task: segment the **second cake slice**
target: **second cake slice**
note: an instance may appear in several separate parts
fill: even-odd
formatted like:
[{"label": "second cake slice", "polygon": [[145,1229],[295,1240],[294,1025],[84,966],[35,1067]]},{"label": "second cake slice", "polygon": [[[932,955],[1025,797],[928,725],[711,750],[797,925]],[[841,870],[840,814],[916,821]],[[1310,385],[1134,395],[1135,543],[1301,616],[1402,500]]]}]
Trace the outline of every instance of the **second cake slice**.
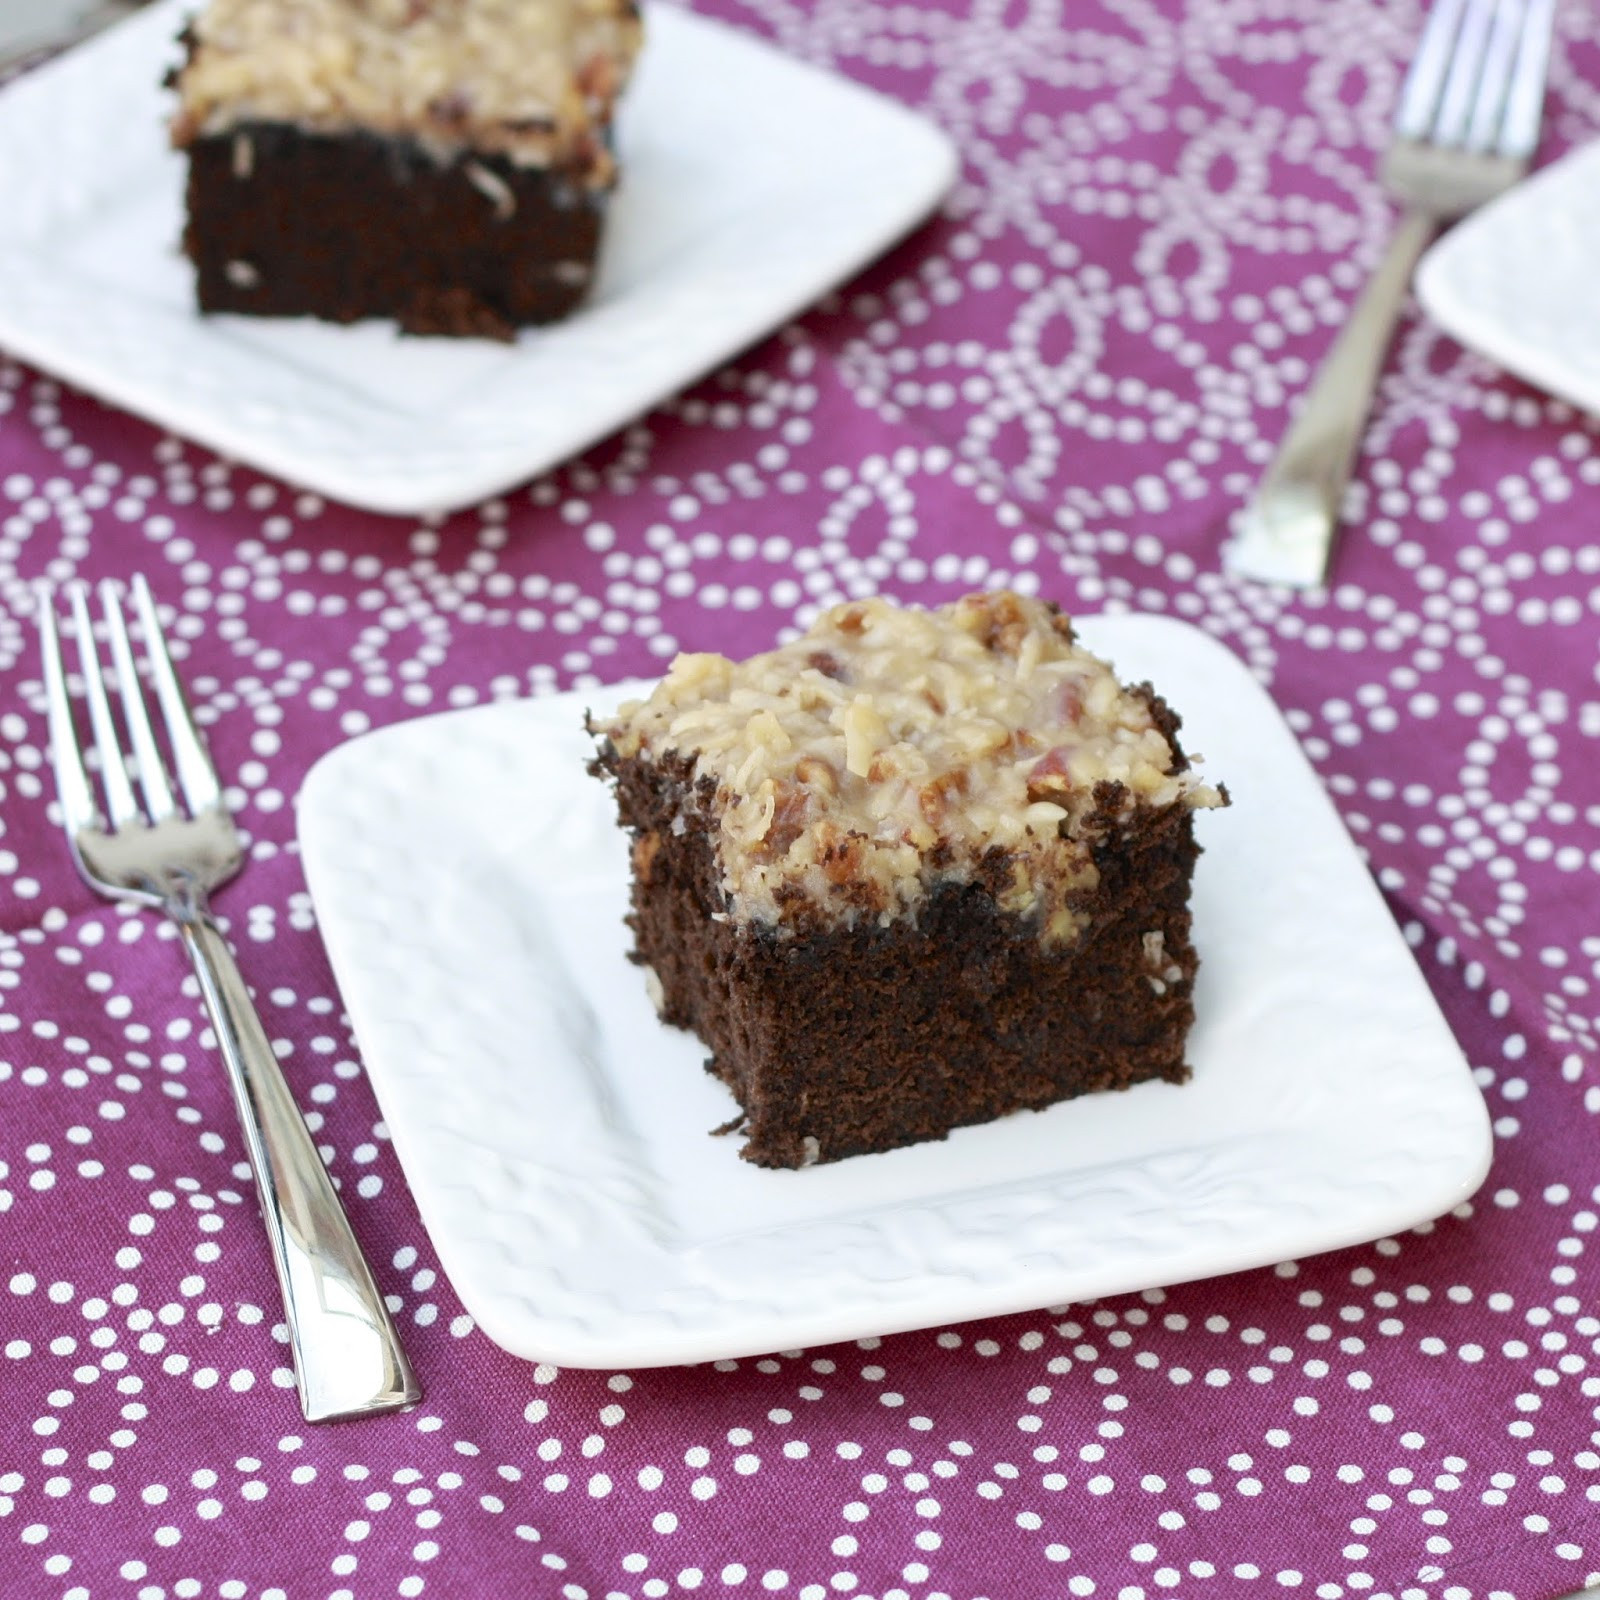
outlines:
[{"label": "second cake slice", "polygon": [[308,315],[339,322],[388,317],[412,333],[508,337],[520,326],[551,321],[573,310],[593,282],[606,202],[618,174],[610,143],[611,113],[638,49],[640,30],[632,0],[210,0],[187,32],[188,58],[174,78],[180,100],[172,140],[188,154],[186,250],[194,263],[200,309],[266,315]]}]

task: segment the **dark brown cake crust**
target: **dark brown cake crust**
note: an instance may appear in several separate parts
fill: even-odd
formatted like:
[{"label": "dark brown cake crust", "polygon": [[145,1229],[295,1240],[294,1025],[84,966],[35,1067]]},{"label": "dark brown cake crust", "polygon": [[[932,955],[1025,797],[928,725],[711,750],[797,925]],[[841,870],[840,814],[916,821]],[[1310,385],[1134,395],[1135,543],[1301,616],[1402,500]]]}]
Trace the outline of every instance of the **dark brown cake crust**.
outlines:
[{"label": "dark brown cake crust", "polygon": [[[633,835],[635,958],[653,968],[661,982],[663,1020],[696,1031],[714,1051],[707,1067],[733,1091],[744,1112],[744,1158],[765,1166],[795,1167],[942,1137],[952,1128],[1095,1091],[1157,1079],[1181,1083],[1196,967],[1187,902],[1196,855],[1191,812],[1181,805],[1122,813],[1118,785],[1102,784],[1088,831],[1107,840],[1094,853],[1101,880],[1073,906],[1089,920],[1083,934],[1065,950],[1042,942],[1035,922],[999,910],[993,893],[1005,883],[1001,859],[992,861],[992,881],[940,887],[915,923],[798,932],[791,937],[727,920],[703,800],[689,792],[690,768],[676,755],[657,763],[619,759],[606,745],[593,767],[614,777],[622,823]],[[1146,936],[1161,933],[1158,988]],[[1151,696],[1170,736],[1177,720]]]},{"label": "dark brown cake crust", "polygon": [[550,322],[571,312],[589,287],[599,246],[606,195],[565,170],[517,166],[503,156],[466,153],[441,162],[413,141],[365,133],[317,134],[279,123],[252,123],[190,143],[184,249],[196,266],[198,303],[203,311],[273,316],[308,315],[337,322],[390,317],[409,333],[511,338],[519,326]]}]

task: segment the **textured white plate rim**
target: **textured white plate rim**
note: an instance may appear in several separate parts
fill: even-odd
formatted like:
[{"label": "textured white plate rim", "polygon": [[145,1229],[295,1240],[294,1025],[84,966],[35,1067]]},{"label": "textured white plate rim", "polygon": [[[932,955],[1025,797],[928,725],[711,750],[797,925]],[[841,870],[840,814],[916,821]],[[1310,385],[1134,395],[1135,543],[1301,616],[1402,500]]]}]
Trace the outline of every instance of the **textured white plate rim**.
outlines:
[{"label": "textured white plate rim", "polygon": [[1430,317],[1461,343],[1530,383],[1590,411],[1600,412],[1600,340],[1592,337],[1593,264],[1600,249],[1600,211],[1593,199],[1600,181],[1600,140],[1570,151],[1450,229],[1424,255],[1414,280],[1419,302]]},{"label": "textured white plate rim", "polygon": [[[954,1134],[948,1143],[791,1173],[765,1173],[737,1162],[732,1141],[704,1137],[717,1115],[703,1106],[665,1153],[612,1105],[640,1095],[637,1055],[672,1056],[672,1094],[700,1095],[697,1046],[648,1016],[637,974],[622,961],[625,863],[606,790],[582,772],[582,706],[604,707],[615,690],[491,705],[402,723],[334,749],[307,776],[298,821],[311,895],[367,1068],[419,1208],[454,1287],[484,1333],[518,1355],[581,1367],[649,1366],[746,1355],[1043,1307],[1245,1269],[1378,1237],[1444,1213],[1472,1194],[1489,1168],[1488,1116],[1464,1060],[1359,857],[1270,700],[1224,646],[1164,617],[1111,616],[1083,621],[1084,636],[1133,676],[1184,686],[1183,701],[1221,689],[1227,715],[1180,703],[1216,774],[1232,782],[1235,810],[1206,818],[1195,906],[1204,962],[1190,1086],[1149,1085]],[[1252,964],[1300,938],[1311,952],[1304,970],[1289,957],[1257,987],[1217,939],[1239,896],[1255,896],[1228,936],[1267,916]],[[498,897],[504,892],[550,901],[534,920],[603,905],[607,918],[528,934]],[[593,1013],[631,1005],[647,1015],[612,1058]],[[578,992],[606,962],[631,975],[597,1001]],[[1273,815],[1282,816],[1300,861],[1274,859]],[[822,1183],[843,1197],[809,1215],[804,1185]],[[1264,1057],[1233,1082],[1241,1039]],[[520,807],[508,839],[493,818]],[[1323,980],[1331,961],[1354,990]],[[1311,922],[1299,906],[1313,892],[1321,910]]]},{"label": "textured white plate rim", "polygon": [[[470,389],[474,360],[494,375],[487,396],[417,417],[381,404],[383,365],[374,366],[363,391],[296,370],[307,336],[303,323],[195,316],[174,292],[181,164],[164,146],[166,107],[159,80],[188,0],[166,0],[0,91],[0,342],[20,356],[139,415],[291,482],[366,509],[402,516],[448,511],[522,482],[599,439],[761,338],[873,259],[922,220],[949,190],[959,162],[952,143],[936,126],[903,106],[714,20],[664,4],[646,8],[649,47],[617,121],[624,163],[649,160],[655,147],[692,175],[699,241],[657,281],[605,255],[595,302],[555,329],[525,331],[508,370],[471,340],[452,373],[437,341],[376,340],[373,327],[314,331],[321,363],[381,364],[446,364],[446,393]],[[60,240],[101,184],[109,191],[156,185],[170,225],[134,231],[127,292],[116,277],[91,282],[62,271]],[[662,209],[625,179],[613,207],[610,236],[626,228],[640,260],[683,243],[657,240]],[[770,120],[753,142],[732,138],[741,95],[759,94]],[[325,403],[339,426],[325,432],[293,426],[292,412]],[[37,152],[38,129],[70,126],[72,141]],[[737,176],[737,204],[718,216],[717,182]],[[829,204],[810,229],[802,215],[822,192]],[[114,181],[99,176],[106,149],[119,149]],[[715,80],[731,109],[719,111],[700,78]],[[149,128],[149,152],[128,139],[126,128]],[[706,292],[696,293],[693,269],[705,265]]]}]

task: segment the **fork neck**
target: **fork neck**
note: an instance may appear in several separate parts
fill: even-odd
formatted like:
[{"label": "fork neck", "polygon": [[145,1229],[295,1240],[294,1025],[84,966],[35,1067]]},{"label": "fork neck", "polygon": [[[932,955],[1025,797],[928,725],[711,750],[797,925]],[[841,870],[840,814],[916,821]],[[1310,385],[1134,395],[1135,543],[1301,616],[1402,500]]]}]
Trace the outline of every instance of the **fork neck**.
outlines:
[{"label": "fork neck", "polygon": [[175,868],[168,868],[159,887],[163,909],[182,927],[189,929],[211,924],[212,920],[206,888],[201,879],[191,871]]}]

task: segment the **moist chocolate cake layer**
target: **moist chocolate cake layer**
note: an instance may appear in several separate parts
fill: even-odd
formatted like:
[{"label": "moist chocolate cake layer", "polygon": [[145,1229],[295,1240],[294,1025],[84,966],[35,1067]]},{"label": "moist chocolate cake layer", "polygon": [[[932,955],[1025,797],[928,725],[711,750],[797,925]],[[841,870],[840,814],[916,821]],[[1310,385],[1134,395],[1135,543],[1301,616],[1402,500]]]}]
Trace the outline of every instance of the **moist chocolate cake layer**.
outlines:
[{"label": "moist chocolate cake layer", "polygon": [[[729,1086],[743,1110],[744,1158],[764,1166],[797,1167],[944,1137],[950,1129],[1087,1093],[1157,1079],[1181,1083],[1197,959],[1190,939],[1189,886],[1196,855],[1191,812],[1181,804],[1126,813],[1118,785],[1104,784],[1094,803],[1107,842],[1094,847],[1100,880],[1074,902],[1085,930],[1068,949],[1042,942],[1037,920],[1002,911],[994,895],[1009,877],[999,853],[977,882],[940,884],[916,919],[799,931],[784,937],[758,924],[728,920],[702,791],[695,795],[690,766],[681,758],[611,760],[603,749],[594,768],[614,776],[622,823],[633,834],[635,958],[656,972],[664,1021],[696,1031],[713,1051],[707,1068]],[[1159,717],[1170,733],[1176,721],[1162,704]]]},{"label": "moist chocolate cake layer", "polygon": [[594,271],[606,195],[559,168],[519,167],[503,156],[460,154],[442,162],[413,141],[362,133],[316,134],[283,124],[256,122],[190,144],[184,248],[194,262],[201,310],[275,316],[308,315],[337,322],[390,317],[409,333],[510,338],[519,326],[549,322],[569,313],[587,292]]}]

